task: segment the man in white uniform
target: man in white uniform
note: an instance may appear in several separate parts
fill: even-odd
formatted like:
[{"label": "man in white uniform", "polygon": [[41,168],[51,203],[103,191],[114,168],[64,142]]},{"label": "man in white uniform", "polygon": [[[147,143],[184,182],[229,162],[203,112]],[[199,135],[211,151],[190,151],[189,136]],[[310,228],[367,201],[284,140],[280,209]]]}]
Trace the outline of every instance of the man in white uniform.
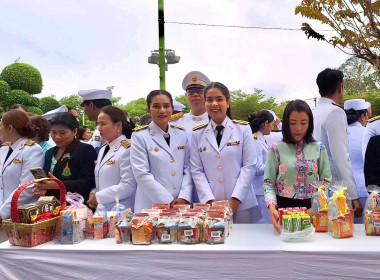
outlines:
[{"label": "man in white uniform", "polygon": [[182,88],[186,91],[185,96],[190,108],[190,112],[185,114],[180,113],[173,115],[171,123],[182,126],[186,129],[186,133],[188,140],[190,146],[191,140],[192,131],[193,127],[209,122],[209,118],[205,108],[204,94],[203,91],[206,86],[210,83],[210,81],[207,76],[202,73],[198,71],[192,71],[185,76],[182,83]]},{"label": "man in white uniform", "polygon": [[[112,96],[112,92],[108,90],[100,90],[95,89],[91,90],[80,90],[78,93],[79,96],[83,98],[83,102],[81,103],[81,107],[84,107],[84,111],[90,121],[96,122],[101,108],[112,104],[110,100],[111,96]],[[105,142],[102,138],[97,127],[88,143],[92,145],[98,153],[100,149]]]},{"label": "man in white uniform", "polygon": [[344,110],[339,105],[342,101],[344,96],[343,75],[341,71],[327,68],[318,75],[317,79],[317,83],[321,97],[313,113],[314,119],[314,139],[323,143],[327,149],[333,181],[337,181],[344,180],[348,181],[348,193],[352,201],[356,218],[362,216],[362,207],[358,197],[358,193],[350,163],[348,139],[347,126],[347,118]]},{"label": "man in white uniform", "polygon": [[365,154],[368,143],[371,137],[378,135],[380,135],[380,116],[376,116],[376,117],[369,119],[363,137],[362,143],[362,147],[363,159],[365,158]]}]

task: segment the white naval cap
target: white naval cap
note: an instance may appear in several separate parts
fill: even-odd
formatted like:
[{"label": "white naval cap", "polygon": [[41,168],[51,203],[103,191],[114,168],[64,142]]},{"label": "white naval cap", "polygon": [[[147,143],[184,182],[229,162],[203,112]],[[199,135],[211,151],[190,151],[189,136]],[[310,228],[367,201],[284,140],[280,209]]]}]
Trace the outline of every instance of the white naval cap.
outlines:
[{"label": "white naval cap", "polygon": [[174,99],[173,100],[173,107],[174,111],[182,111],[186,106]]},{"label": "white naval cap", "polygon": [[352,99],[344,102],[344,109],[347,110],[351,109],[358,110],[365,110],[371,107],[371,104],[363,99]]},{"label": "white naval cap", "polygon": [[206,87],[211,83],[208,77],[204,74],[198,71],[191,71],[193,72],[189,72],[184,78],[182,83],[182,87],[185,91],[191,88],[202,88],[202,89]]},{"label": "white naval cap", "polygon": [[276,121],[277,117],[274,111],[266,109],[265,110],[267,111],[273,116],[275,121]]},{"label": "white naval cap", "polygon": [[42,117],[48,120],[49,120],[56,116],[57,114],[65,112],[68,112],[68,108],[64,105],[60,106],[60,107],[47,112],[46,113],[42,115]]},{"label": "white naval cap", "polygon": [[112,92],[108,90],[90,89],[92,90],[80,90],[78,93],[79,96],[83,98],[81,106],[83,106],[83,102],[88,100],[103,99],[110,99],[112,95]]}]

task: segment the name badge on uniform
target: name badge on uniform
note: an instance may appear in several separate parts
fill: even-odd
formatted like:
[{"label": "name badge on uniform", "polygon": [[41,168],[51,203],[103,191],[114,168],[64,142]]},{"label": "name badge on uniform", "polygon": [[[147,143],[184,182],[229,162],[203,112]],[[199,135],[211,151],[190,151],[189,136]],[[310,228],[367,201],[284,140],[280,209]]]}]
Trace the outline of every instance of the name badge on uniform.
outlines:
[{"label": "name badge on uniform", "polygon": [[110,165],[115,164],[115,160],[109,160],[105,163],[108,165]]},{"label": "name badge on uniform", "polygon": [[95,141],[100,141],[100,136],[95,136]]},{"label": "name badge on uniform", "polygon": [[181,145],[177,147],[178,150],[185,149],[189,146],[187,145]]},{"label": "name badge on uniform", "polygon": [[15,163],[22,163],[23,161],[24,160],[20,159],[15,158],[15,160],[14,158],[12,162]]},{"label": "name badge on uniform", "polygon": [[227,146],[233,146],[241,144],[240,143],[240,141],[231,141],[233,142],[229,142],[228,141]]}]

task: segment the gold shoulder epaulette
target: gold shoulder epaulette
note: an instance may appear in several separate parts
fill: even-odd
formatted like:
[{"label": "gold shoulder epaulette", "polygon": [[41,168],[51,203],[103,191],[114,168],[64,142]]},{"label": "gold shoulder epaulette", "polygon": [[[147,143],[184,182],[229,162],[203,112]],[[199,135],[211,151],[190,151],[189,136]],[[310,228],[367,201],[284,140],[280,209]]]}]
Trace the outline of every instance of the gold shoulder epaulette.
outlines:
[{"label": "gold shoulder epaulette", "polygon": [[141,126],[136,127],[135,126],[134,131],[138,131],[146,128],[150,125],[143,125]]},{"label": "gold shoulder epaulette", "polygon": [[11,146],[12,143],[10,142],[6,142],[2,143],[2,146]]},{"label": "gold shoulder epaulette", "polygon": [[28,140],[30,141],[25,142],[25,145],[31,146],[36,143],[36,142],[32,140]]},{"label": "gold shoulder epaulette", "polygon": [[183,126],[175,125],[171,124],[173,125],[170,126],[175,127],[182,130],[186,130]]},{"label": "gold shoulder epaulette", "polygon": [[127,149],[131,146],[131,143],[130,142],[126,140],[122,140],[121,143],[122,146]]},{"label": "gold shoulder epaulette", "polygon": [[368,120],[369,123],[373,122],[379,119],[380,119],[380,115],[375,117],[374,117]]},{"label": "gold shoulder epaulette", "polygon": [[184,114],[183,112],[178,112],[180,113],[173,114],[171,117],[170,121],[172,121],[182,118]]},{"label": "gold shoulder epaulette", "polygon": [[248,125],[249,123],[249,122],[241,120],[233,120],[234,123],[236,123],[244,125]]},{"label": "gold shoulder epaulette", "polygon": [[195,127],[194,126],[192,130],[195,131],[202,128],[206,127],[208,124],[209,123],[207,123],[199,125]]},{"label": "gold shoulder epaulette", "polygon": [[102,147],[105,146],[109,144],[107,140],[102,146]]},{"label": "gold shoulder epaulette", "polygon": [[257,133],[254,133],[253,136],[254,139],[258,139],[259,138]]}]

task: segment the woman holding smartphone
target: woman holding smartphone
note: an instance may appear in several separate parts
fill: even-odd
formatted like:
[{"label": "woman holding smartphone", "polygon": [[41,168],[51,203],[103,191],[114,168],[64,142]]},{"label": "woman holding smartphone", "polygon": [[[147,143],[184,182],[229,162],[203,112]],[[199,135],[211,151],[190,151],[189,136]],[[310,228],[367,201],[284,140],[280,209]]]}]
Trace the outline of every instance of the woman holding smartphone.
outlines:
[{"label": "woman holding smartphone", "polygon": [[171,94],[164,90],[154,90],[147,95],[147,112],[152,116],[152,122],[148,125],[137,127],[132,135],[131,158],[132,169],[137,182],[137,186],[135,202],[135,212],[139,212],[144,208],[151,208],[153,203],[188,204],[190,203],[192,191],[192,183],[190,171],[189,153],[189,149],[184,127],[169,124],[170,119],[173,112],[173,102]]},{"label": "woman holding smartphone", "polygon": [[251,131],[247,121],[232,120],[230,106],[230,94],[228,88],[222,84],[217,82],[213,82],[204,89],[205,106],[210,118],[209,122],[200,126],[193,128],[191,156],[191,169],[194,182],[200,202],[205,203],[210,203],[215,200],[229,200],[234,216],[234,222],[239,223],[253,223],[253,207],[257,205],[255,193],[252,184],[253,175],[255,170],[256,158],[256,152]]}]

